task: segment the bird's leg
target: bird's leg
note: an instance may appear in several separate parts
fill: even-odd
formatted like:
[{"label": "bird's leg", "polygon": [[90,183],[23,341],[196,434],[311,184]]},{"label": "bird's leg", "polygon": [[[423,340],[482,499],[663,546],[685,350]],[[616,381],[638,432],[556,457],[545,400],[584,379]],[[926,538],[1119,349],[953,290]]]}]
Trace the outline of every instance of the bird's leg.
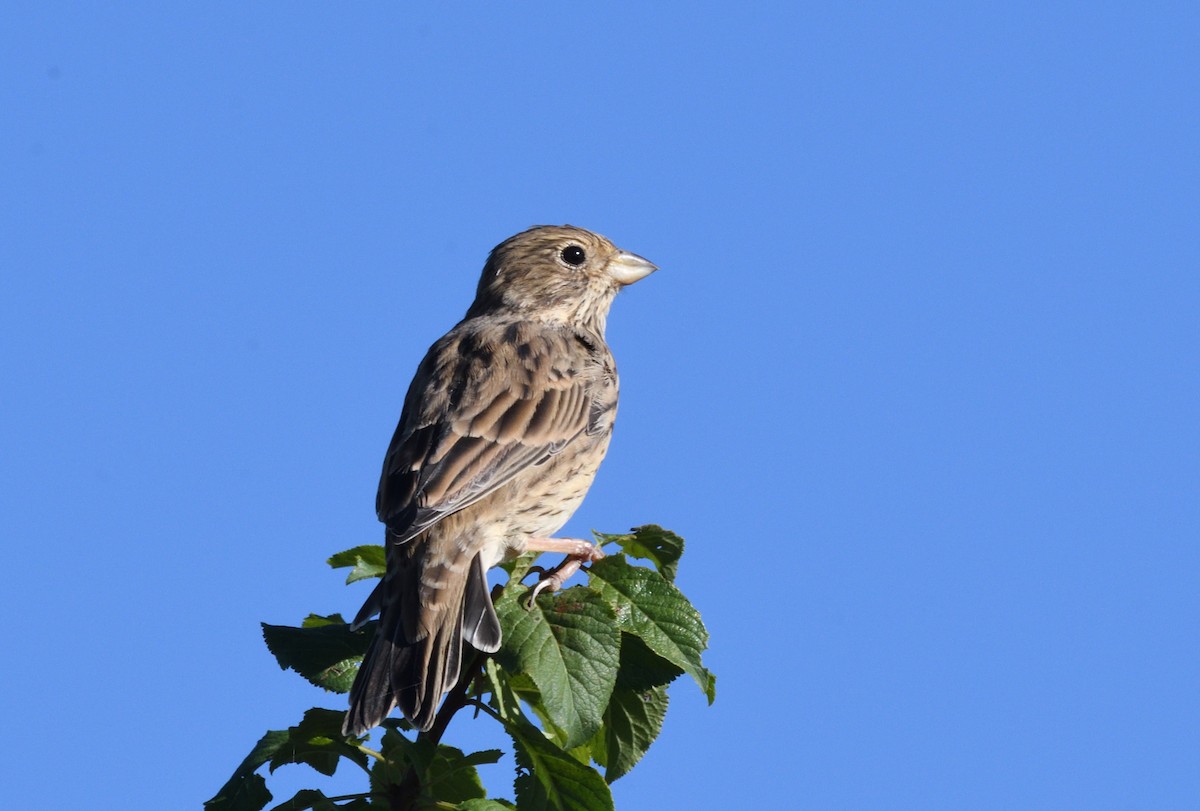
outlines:
[{"label": "bird's leg", "polygon": [[562,539],[533,537],[526,541],[523,551],[550,552],[560,552],[567,555],[566,559],[548,572],[543,572],[530,597],[530,607],[543,590],[556,591],[580,568],[583,563],[598,560],[605,556],[599,545],[577,539]]}]

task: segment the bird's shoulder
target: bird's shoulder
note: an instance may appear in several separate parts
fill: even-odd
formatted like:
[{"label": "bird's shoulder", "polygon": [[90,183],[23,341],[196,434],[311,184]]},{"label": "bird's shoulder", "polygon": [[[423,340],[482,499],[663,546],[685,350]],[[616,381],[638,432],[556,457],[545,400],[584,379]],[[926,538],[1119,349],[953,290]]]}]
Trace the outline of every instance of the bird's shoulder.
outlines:
[{"label": "bird's shoulder", "polygon": [[412,384],[384,466],[377,506],[383,520],[403,514],[395,523],[413,528],[471,501],[525,467],[543,462],[583,434],[594,436],[610,430],[616,405],[617,381],[611,353],[602,337],[569,327],[526,320],[475,318],[460,323],[430,348]]},{"label": "bird's shoulder", "polygon": [[611,351],[602,335],[567,324],[514,318],[478,317],[464,320],[432,346],[421,365],[409,395],[409,404],[430,418],[463,412],[464,416],[482,401],[504,392],[521,399],[536,398],[541,392],[579,386],[603,388],[616,382],[616,370]]}]

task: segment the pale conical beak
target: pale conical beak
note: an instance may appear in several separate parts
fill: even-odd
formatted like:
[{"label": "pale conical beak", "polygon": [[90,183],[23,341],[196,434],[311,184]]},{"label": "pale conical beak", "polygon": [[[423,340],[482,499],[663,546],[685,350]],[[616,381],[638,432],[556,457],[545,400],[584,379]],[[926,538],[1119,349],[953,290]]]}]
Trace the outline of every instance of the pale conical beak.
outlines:
[{"label": "pale conical beak", "polygon": [[621,251],[609,261],[606,269],[610,276],[623,285],[628,285],[638,281],[658,269],[654,264],[635,254]]}]

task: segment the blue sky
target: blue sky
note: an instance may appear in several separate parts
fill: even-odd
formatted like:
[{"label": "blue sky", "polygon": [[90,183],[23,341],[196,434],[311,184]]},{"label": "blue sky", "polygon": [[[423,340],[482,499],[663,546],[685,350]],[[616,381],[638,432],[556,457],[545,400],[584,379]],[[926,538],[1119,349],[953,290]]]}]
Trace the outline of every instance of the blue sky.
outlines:
[{"label": "blue sky", "polygon": [[[372,506],[380,463],[416,361],[465,310],[488,249],[530,224],[568,222],[597,230],[664,269],[619,296],[608,329],[623,377],[617,437],[590,497],[567,528],[577,534],[660,522],[689,540],[679,579],[708,622],[719,699],[709,708],[691,684],[677,683],[664,734],[643,763],[613,787],[619,808],[1194,808],[1200,791],[1200,430],[1200,162],[1200,12],[1190,3],[648,4],[69,4],[10,2],[0,32],[0,380],[0,524],[5,550],[4,794],[27,808],[194,808],[214,792],[262,732],[294,723],[306,707],[344,705],[278,668],[261,643],[257,622],[294,623],[310,611],[353,613],[366,593],[323,565],[329,553],[381,537]],[[468,747],[502,743],[484,724],[456,720],[447,741]],[[318,782],[296,767],[278,772],[278,794]],[[485,779],[502,792],[512,775],[498,766]]]}]

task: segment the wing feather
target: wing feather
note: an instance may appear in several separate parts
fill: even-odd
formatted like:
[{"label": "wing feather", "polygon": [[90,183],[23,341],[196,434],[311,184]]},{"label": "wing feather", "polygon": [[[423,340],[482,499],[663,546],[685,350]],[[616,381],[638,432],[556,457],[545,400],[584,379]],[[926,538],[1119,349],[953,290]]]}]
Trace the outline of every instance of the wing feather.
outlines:
[{"label": "wing feather", "polygon": [[587,363],[563,364],[563,358],[579,352],[579,344],[568,335],[537,336],[542,340],[522,340],[523,331],[533,330],[530,325],[488,328],[466,322],[432,347],[422,364],[406,398],[405,407],[384,464],[377,500],[378,517],[388,525],[393,542],[404,542],[445,517],[478,501],[530,466],[542,463],[588,429],[593,403],[594,377],[583,372]]}]

